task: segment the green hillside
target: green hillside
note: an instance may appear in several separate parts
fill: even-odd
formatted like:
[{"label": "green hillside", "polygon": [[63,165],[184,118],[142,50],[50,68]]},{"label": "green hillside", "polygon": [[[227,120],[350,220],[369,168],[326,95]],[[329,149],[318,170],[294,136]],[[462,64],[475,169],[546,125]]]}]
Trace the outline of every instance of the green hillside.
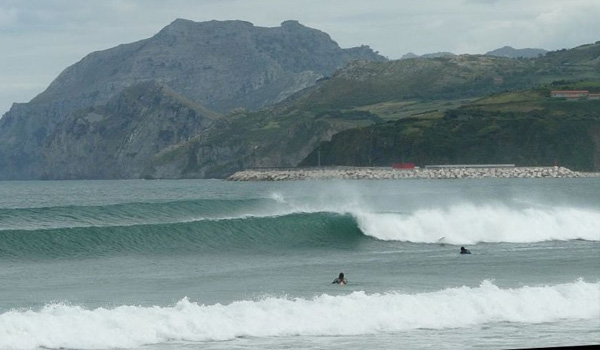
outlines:
[{"label": "green hillside", "polygon": [[[520,166],[550,166],[557,163],[576,170],[587,171],[600,171],[600,101],[571,101],[549,100],[544,92],[546,88],[541,89],[502,93],[477,100],[460,108],[446,111],[441,118],[429,118],[415,117],[344,131],[334,136],[331,142],[324,142],[320,148],[320,161],[322,165],[389,166],[393,163],[412,162],[422,166],[434,164],[464,164],[513,163]],[[304,166],[317,165],[316,150],[299,165]]]},{"label": "green hillside", "polygon": [[594,44],[570,50],[558,51],[537,59],[514,59],[475,55],[434,58],[421,58],[382,62],[356,61],[310,88],[301,91],[275,106],[256,112],[237,111],[221,119],[226,126],[202,135],[159,154],[148,174],[161,174],[156,169],[178,166],[182,168],[181,177],[222,177],[248,167],[279,167],[308,166],[316,164],[316,149],[320,147],[322,164],[341,165],[375,165],[386,166],[394,162],[414,162],[422,165],[436,163],[474,163],[507,162],[522,165],[552,165],[556,161],[579,170],[598,170],[598,141],[596,136],[598,101],[565,102],[548,100],[550,91],[556,89],[586,89],[596,93],[600,86],[600,45]]}]

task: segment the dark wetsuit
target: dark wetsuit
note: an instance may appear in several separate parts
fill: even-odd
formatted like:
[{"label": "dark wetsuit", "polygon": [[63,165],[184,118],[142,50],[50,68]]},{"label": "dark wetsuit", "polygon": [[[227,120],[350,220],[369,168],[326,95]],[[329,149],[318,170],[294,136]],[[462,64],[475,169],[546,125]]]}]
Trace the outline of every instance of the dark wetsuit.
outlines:
[{"label": "dark wetsuit", "polygon": [[343,285],[347,284],[347,280],[346,280],[343,272],[342,272],[337,276],[339,277],[333,280],[332,284],[338,284]]}]

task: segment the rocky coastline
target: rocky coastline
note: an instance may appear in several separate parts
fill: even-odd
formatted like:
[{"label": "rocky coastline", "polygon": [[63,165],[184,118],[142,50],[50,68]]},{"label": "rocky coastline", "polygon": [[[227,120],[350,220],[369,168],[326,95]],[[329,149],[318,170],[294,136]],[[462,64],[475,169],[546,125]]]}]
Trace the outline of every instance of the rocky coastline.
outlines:
[{"label": "rocky coastline", "polygon": [[451,166],[447,167],[424,168],[402,169],[396,169],[389,167],[325,167],[303,168],[261,168],[249,169],[237,172],[226,179],[230,181],[285,181],[308,180],[339,179],[370,179],[374,180],[405,179],[472,179],[495,178],[567,178],[600,177],[600,173],[576,172],[564,167],[496,167]]}]

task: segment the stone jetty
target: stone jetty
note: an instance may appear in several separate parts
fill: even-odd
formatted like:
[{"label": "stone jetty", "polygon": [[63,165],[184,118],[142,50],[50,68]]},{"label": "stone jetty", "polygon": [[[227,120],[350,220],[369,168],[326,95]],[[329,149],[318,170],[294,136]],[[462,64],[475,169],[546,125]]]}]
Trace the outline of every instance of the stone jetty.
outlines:
[{"label": "stone jetty", "polygon": [[475,179],[492,178],[567,178],[600,177],[600,173],[588,173],[576,172],[564,167],[507,167],[447,166],[438,166],[429,168],[399,169],[384,167],[325,167],[303,168],[258,168],[241,171],[230,176],[227,180],[234,181],[282,181],[305,180],[338,179],[370,179],[374,180],[381,179]]}]

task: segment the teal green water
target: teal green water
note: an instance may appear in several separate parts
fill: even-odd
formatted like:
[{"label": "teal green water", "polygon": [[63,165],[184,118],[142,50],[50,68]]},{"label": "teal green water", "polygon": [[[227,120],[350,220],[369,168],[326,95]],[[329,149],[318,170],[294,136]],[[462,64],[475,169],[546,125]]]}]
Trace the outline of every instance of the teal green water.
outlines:
[{"label": "teal green water", "polygon": [[[215,180],[133,181],[0,182],[0,349],[71,348],[75,349],[130,348],[174,349],[179,348],[334,348],[341,344],[352,349],[409,347],[468,348],[497,348],[572,345],[600,343],[600,179],[488,179],[482,180],[325,181],[240,183]],[[351,283],[341,288],[330,283],[342,270]],[[472,255],[458,255],[460,245],[470,248]]]}]

